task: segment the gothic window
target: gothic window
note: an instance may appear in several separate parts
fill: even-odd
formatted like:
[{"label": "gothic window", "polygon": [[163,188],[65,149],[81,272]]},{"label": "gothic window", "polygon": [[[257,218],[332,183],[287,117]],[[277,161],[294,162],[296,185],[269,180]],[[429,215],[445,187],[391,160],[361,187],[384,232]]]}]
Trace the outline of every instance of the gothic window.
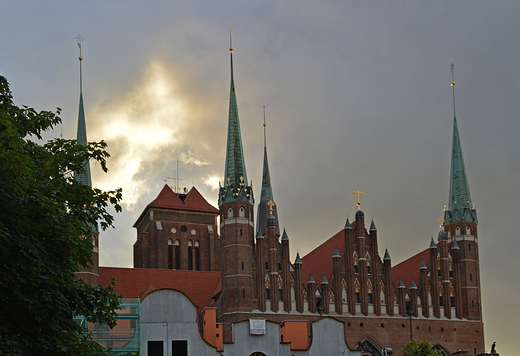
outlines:
[{"label": "gothic window", "polygon": [[459,226],[457,226],[455,230],[455,235],[460,235],[461,234],[461,230]]},{"label": "gothic window", "polygon": [[193,270],[193,244],[191,240],[189,240],[188,243],[188,270]]},{"label": "gothic window", "polygon": [[173,269],[173,243],[172,239],[168,239],[168,269]]},{"label": "gothic window", "polygon": [[468,226],[466,226],[466,233],[467,235],[471,235],[471,228]]},{"label": "gothic window", "polygon": [[239,212],[239,217],[245,217],[245,211],[243,207],[240,207]]},{"label": "gothic window", "polygon": [[384,283],[385,282],[381,281],[380,286],[380,292],[381,304],[385,304],[386,303],[385,299],[384,288]]},{"label": "gothic window", "polygon": [[195,241],[195,269],[198,271],[202,270],[201,269],[201,263],[200,252],[200,248],[199,241]]},{"label": "gothic window", "polygon": [[177,239],[175,242],[174,247],[175,245],[175,269],[179,270],[181,269],[180,252],[180,241]]},{"label": "gothic window", "polygon": [[347,303],[347,294],[346,290],[347,288],[345,280],[343,278],[341,285],[342,291],[341,289],[342,297],[342,301],[343,303]]},{"label": "gothic window", "polygon": [[357,274],[359,273],[359,266],[358,265],[354,265],[354,273]]},{"label": "gothic window", "polygon": [[362,350],[362,355],[382,356],[381,350],[383,350],[376,343],[369,339],[366,339],[361,342],[360,342],[358,347]]},{"label": "gothic window", "polygon": [[372,293],[369,293],[368,296],[368,302],[369,304],[373,304],[373,297]]},{"label": "gothic window", "polygon": [[278,291],[278,300],[281,301],[283,300],[283,291],[284,290],[280,289]]},{"label": "gothic window", "polygon": [[232,218],[233,216],[233,209],[230,207],[228,210],[228,218]]},{"label": "gothic window", "polygon": [[330,290],[329,293],[328,300],[329,298],[329,303],[333,303],[334,301],[334,294],[332,290]]},{"label": "gothic window", "polygon": [[265,262],[265,270],[268,270],[269,269],[268,262]]},{"label": "gothic window", "polygon": [[266,289],[266,300],[268,300],[269,302],[270,298],[270,290],[268,289]]},{"label": "gothic window", "polygon": [[355,291],[355,303],[360,303],[360,285],[358,280],[356,279],[354,283]]},{"label": "gothic window", "polygon": [[278,269],[280,272],[282,268],[281,267],[281,263],[278,263]]}]

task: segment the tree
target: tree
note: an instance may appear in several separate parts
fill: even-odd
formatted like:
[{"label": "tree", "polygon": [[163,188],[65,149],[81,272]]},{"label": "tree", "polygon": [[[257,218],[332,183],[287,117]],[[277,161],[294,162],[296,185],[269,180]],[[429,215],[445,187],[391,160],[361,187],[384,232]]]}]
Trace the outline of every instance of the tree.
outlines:
[{"label": "tree", "polygon": [[421,341],[413,339],[413,340],[406,344],[402,349],[402,356],[442,356],[441,351],[437,350],[432,350],[432,344],[426,340]]},{"label": "tree", "polygon": [[42,141],[42,133],[61,123],[59,107],[56,112],[44,111],[39,112],[26,106],[18,107],[14,104],[8,81],[0,75],[0,354],[13,355],[102,355],[102,347],[91,340],[85,330],[72,319],[77,316],[85,316],[89,321],[104,323],[113,328],[120,297],[113,289],[113,282],[107,287],[88,285],[74,275],[80,265],[86,268],[92,261],[92,227],[99,223],[104,230],[112,224],[113,218],[105,209],[110,205],[120,212],[121,188],[107,192],[81,185],[74,181],[73,173],[82,171],[86,160],[90,159],[98,162],[103,170],[107,171],[106,160],[109,156],[104,142],[90,143],[85,147],[73,140],[55,139],[43,144],[30,140],[36,138]]}]

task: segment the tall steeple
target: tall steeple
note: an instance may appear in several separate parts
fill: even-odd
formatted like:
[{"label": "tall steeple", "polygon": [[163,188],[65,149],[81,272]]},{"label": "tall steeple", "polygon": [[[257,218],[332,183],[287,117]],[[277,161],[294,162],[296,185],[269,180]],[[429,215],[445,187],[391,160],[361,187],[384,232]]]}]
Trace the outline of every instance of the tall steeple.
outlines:
[{"label": "tall steeple", "polygon": [[456,222],[465,221],[477,223],[476,210],[472,205],[468,183],[465,169],[457,123],[455,105],[455,92],[454,88],[455,84],[453,70],[454,65],[452,64],[451,69],[452,73],[453,103],[454,114],[453,129],[453,137],[451,161],[450,188],[448,208],[445,212],[444,223],[445,225]]},{"label": "tall steeple", "polygon": [[[78,271],[74,273],[90,285],[98,285],[99,279],[99,232],[97,223],[93,223],[91,226],[92,236],[91,234],[92,248],[92,258],[93,262],[86,268],[78,265]],[[84,39],[80,33],[76,38],[80,54],[79,58],[80,64],[80,94],[78,119],[77,138],[77,143],[85,147],[87,146],[87,137],[85,116],[83,104],[82,87],[82,68],[81,43]],[[74,172],[74,177],[75,181],[82,185],[92,187],[90,167],[89,161],[87,159],[84,163],[84,172]]]},{"label": "tall steeple", "polygon": [[[254,208],[253,187],[248,185],[243,152],[233,74],[232,48],[230,44],[231,62],[231,82],[227,145],[224,186],[219,188],[219,207],[221,219],[220,239],[221,249],[221,269],[222,291],[221,307],[222,314],[227,315],[238,313],[250,312],[254,309],[253,269],[253,260],[255,247],[254,220],[253,214]],[[225,324],[225,331],[228,326],[226,316],[222,320]]]},{"label": "tall steeple", "polygon": [[[263,171],[261,193],[261,197],[260,202],[258,206],[257,217],[257,231],[261,231],[262,235],[267,234],[267,219],[270,215],[270,210],[268,206],[269,201],[274,202],[271,183],[266,145],[266,134],[265,111],[265,105],[264,108],[264,150]],[[280,230],[279,225],[276,205],[273,205],[273,215],[276,221],[276,235],[280,237]]]},{"label": "tall steeple", "polygon": [[[82,67],[81,44],[83,38],[80,34],[76,38],[78,42],[78,45],[80,53],[79,59],[80,63],[80,89],[79,112],[78,116],[77,139],[78,143],[84,146],[87,146],[87,136],[85,116],[83,103],[82,86]],[[89,161],[86,161],[84,167],[85,173],[75,172],[74,177],[77,182],[83,185],[87,185],[90,187],[92,187],[90,167]]]},{"label": "tall steeple", "polygon": [[231,82],[230,93],[230,99],[228,121],[228,127],[224,187],[220,186],[219,197],[219,207],[228,202],[239,201],[248,202],[253,205],[254,201],[252,186],[247,185],[247,177],[245,165],[241,135],[238,111],[235,89],[233,71],[233,50],[230,37]]}]

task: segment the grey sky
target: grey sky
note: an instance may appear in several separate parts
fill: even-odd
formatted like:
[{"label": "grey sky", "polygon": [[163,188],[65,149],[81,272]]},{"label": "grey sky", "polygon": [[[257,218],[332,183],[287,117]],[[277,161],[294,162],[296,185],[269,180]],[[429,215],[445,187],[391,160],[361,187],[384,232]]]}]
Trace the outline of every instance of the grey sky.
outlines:
[{"label": "grey sky", "polygon": [[356,198],[351,192],[360,184],[363,212],[377,225],[381,256],[387,246],[394,265],[428,247],[431,236],[437,237],[443,205],[447,204],[453,115],[450,64],[455,63],[457,117],[472,199],[477,204],[484,317],[487,349],[497,340],[497,352],[513,355],[520,313],[515,306],[520,287],[516,270],[518,249],[516,221],[519,210],[520,162],[519,153],[520,3],[513,1],[252,1],[248,2],[216,1],[123,1],[30,1],[2,2],[0,20],[5,30],[0,32],[0,73],[9,79],[16,103],[43,109],[62,108],[63,126],[48,135],[75,138],[79,90],[77,34],[83,34],[83,88],[89,140],[107,140],[111,156],[108,175],[102,175],[98,167],[93,167],[93,184],[105,189],[123,186],[125,211],[116,216],[116,229],[101,234],[101,265],[130,266],[136,233],[131,227],[144,207],[156,197],[167,177],[173,177],[178,158],[183,187],[195,185],[214,206],[217,195],[208,182],[223,179],[229,90],[229,26],[233,27],[235,81],[248,175],[259,198],[263,151],[262,105],[266,105],[268,151],[274,197],[277,204],[281,227],[285,225],[291,244],[291,259],[298,250],[302,256],[342,228],[347,217],[354,217]]}]

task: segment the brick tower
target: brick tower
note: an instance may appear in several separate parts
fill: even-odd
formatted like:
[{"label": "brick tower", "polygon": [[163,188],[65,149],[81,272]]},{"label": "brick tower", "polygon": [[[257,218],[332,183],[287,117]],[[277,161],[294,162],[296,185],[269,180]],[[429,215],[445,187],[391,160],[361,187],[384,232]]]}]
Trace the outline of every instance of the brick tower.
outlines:
[{"label": "brick tower", "polygon": [[[459,278],[462,317],[471,320],[481,320],[481,306],[479,260],[478,253],[477,215],[475,207],[472,203],[463,158],[455,111],[455,82],[452,77],[454,117],[453,126],[453,142],[452,147],[449,202],[444,214],[444,229],[451,249],[459,249],[456,264],[458,268],[457,274]],[[452,66],[452,75],[453,77],[453,64]]]},{"label": "brick tower", "polygon": [[248,185],[241,136],[233,73],[233,49],[230,45],[231,75],[230,99],[228,123],[228,130],[224,184],[219,190],[219,206],[221,221],[220,231],[221,235],[221,260],[222,298],[221,310],[224,315],[240,312],[249,312],[253,310],[253,267],[254,245],[254,201],[252,185]]},{"label": "brick tower", "polygon": [[[91,237],[93,246],[93,263],[87,268],[80,267],[76,273],[76,275],[87,283],[93,285],[98,285],[99,277],[99,233],[97,225],[95,223],[92,227],[92,233]],[[81,50],[81,43],[77,42],[80,49],[80,55],[79,59],[80,63],[80,94],[78,119],[77,136],[77,142],[86,147],[87,145],[87,138],[86,123],[83,103],[82,88],[82,69],[81,65],[82,61]],[[89,161],[84,162],[84,171],[74,173],[74,179],[80,184],[92,187],[90,167]]]}]

